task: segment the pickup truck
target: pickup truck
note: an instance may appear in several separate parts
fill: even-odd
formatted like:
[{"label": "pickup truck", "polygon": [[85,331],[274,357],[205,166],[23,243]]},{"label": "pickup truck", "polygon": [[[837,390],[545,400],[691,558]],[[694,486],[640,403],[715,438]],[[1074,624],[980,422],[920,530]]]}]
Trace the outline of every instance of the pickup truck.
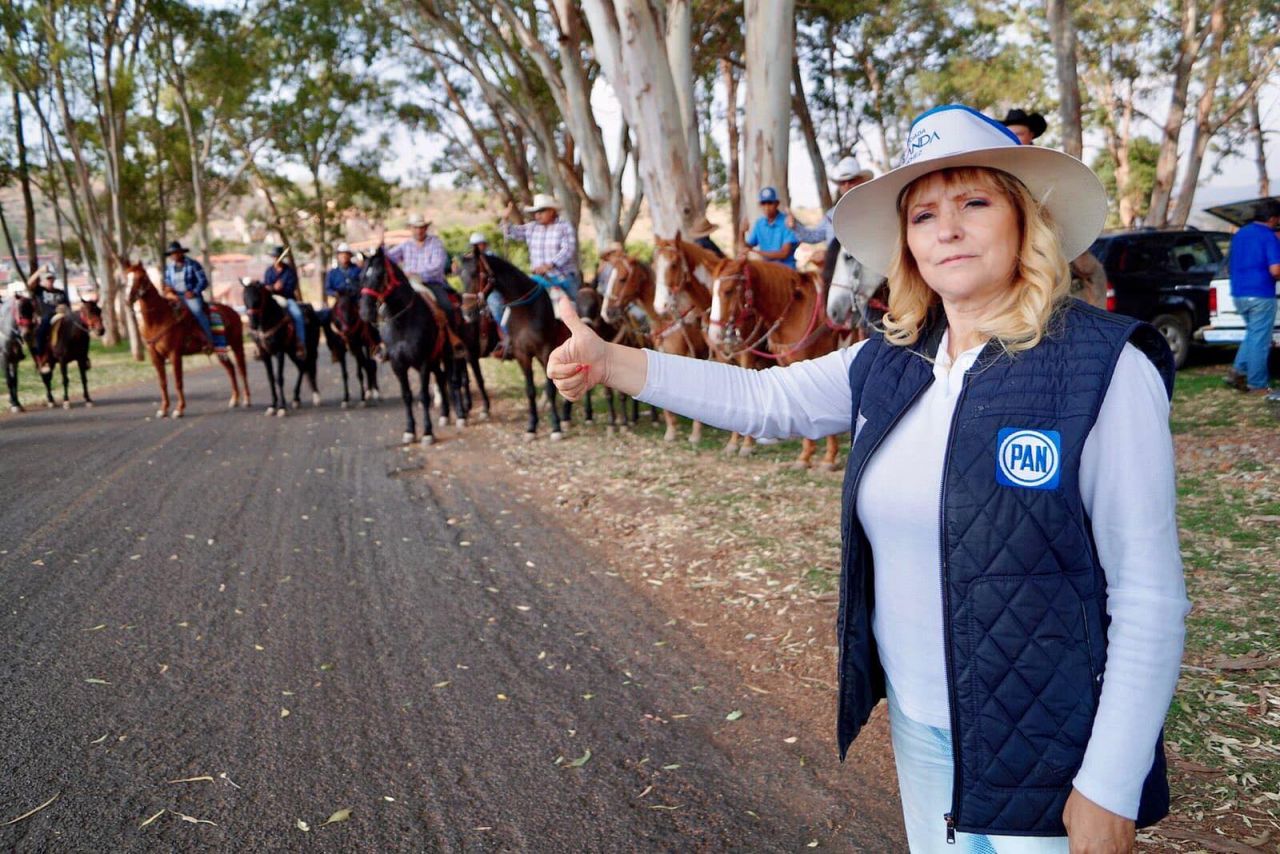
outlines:
[{"label": "pickup truck", "polygon": [[[1235,308],[1232,298],[1226,260],[1221,271],[1210,283],[1208,324],[1196,332],[1196,338],[1209,345],[1231,344],[1238,345],[1244,338],[1244,322]],[[1254,206],[1267,199],[1256,199],[1205,209],[1210,213],[1238,227],[1251,220]],[[1280,346],[1280,314],[1278,314],[1272,336],[1273,346]],[[1228,256],[1229,239],[1226,244],[1220,246],[1224,259]],[[1280,297],[1280,283],[1277,283],[1277,296]],[[1280,197],[1270,197],[1274,200]]]}]

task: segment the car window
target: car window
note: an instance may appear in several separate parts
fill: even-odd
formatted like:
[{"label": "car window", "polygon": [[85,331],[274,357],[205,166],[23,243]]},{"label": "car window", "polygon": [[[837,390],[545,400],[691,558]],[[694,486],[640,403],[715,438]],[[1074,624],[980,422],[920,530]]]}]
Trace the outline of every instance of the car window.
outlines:
[{"label": "car window", "polygon": [[1126,273],[1150,273],[1171,272],[1178,268],[1173,265],[1169,242],[1159,237],[1148,237],[1144,237],[1127,241],[1117,263],[1118,269]]},{"label": "car window", "polygon": [[1219,262],[1211,247],[1202,234],[1183,234],[1174,238],[1171,254],[1175,272],[1190,273],[1212,273],[1218,270]]}]

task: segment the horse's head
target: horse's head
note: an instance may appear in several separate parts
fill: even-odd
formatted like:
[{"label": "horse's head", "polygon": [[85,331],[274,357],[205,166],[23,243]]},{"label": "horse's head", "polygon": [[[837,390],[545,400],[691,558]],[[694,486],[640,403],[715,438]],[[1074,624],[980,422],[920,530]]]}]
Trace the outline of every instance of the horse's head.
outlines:
[{"label": "horse's head", "polygon": [[602,296],[603,304],[601,312],[603,319],[610,323],[618,322],[627,306],[647,296],[644,292],[646,285],[652,285],[652,280],[645,275],[645,270],[638,261],[621,252],[617,252],[609,255],[608,260],[613,269]]},{"label": "horse's head", "polygon": [[582,321],[589,327],[599,332],[604,300],[600,293],[593,287],[583,286],[578,291],[575,301],[576,311]]},{"label": "horse's head", "polygon": [[135,303],[145,295],[146,289],[154,287],[142,263],[138,262],[130,262],[123,258],[121,263],[127,290],[127,300],[129,304]]},{"label": "horse's head", "polygon": [[82,297],[80,315],[85,326],[90,332],[101,337],[105,334],[105,326],[103,320],[101,308],[96,298]]},{"label": "horse's head", "polygon": [[709,316],[708,339],[714,345],[735,346],[749,331],[743,327],[752,322],[756,313],[754,294],[750,282],[751,269],[748,261],[743,258],[723,261],[716,270],[711,285],[712,299]]},{"label": "horse's head", "polygon": [[855,264],[851,256],[841,248],[838,253],[833,269],[831,281],[828,287],[826,307],[828,316],[832,323],[840,327],[848,327],[852,324],[857,286],[853,273]]},{"label": "horse's head", "polygon": [[262,316],[266,302],[271,298],[263,284],[255,279],[243,283],[242,300],[249,318],[250,329],[257,330],[262,328]]},{"label": "horse's head", "polygon": [[654,309],[663,314],[676,314],[675,298],[677,293],[683,289],[685,280],[688,275],[688,266],[680,247],[678,239],[656,238],[653,269],[654,277]]},{"label": "horse's head", "polygon": [[364,322],[372,324],[377,322],[378,310],[387,297],[402,281],[396,277],[394,264],[386,257],[385,247],[379,246],[366,262],[359,276],[360,286],[359,315]]}]

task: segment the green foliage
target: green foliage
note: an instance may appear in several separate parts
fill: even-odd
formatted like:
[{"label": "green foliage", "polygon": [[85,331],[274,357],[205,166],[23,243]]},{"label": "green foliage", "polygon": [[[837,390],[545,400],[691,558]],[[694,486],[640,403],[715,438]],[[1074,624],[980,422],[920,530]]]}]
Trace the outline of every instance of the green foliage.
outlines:
[{"label": "green foliage", "polygon": [[[1159,153],[1159,145],[1143,135],[1132,138],[1129,151],[1130,175],[1127,193],[1133,200],[1138,217],[1145,217],[1148,209],[1151,191],[1155,181],[1156,164]],[[1110,228],[1120,226],[1118,203],[1122,188],[1117,187],[1115,162],[1110,152],[1104,149],[1092,162],[1091,167],[1103,182],[1110,204],[1107,224]]]}]

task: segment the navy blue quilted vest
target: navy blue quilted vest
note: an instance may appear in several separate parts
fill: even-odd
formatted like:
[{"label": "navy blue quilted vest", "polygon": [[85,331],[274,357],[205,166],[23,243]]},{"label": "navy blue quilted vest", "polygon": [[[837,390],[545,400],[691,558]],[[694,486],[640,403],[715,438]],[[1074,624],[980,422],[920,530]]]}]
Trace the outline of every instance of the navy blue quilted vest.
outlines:
[{"label": "navy blue quilted vest", "polygon": [[[1061,815],[1090,736],[1106,663],[1106,586],[1080,496],[1078,473],[1082,447],[1095,421],[1123,345],[1130,341],[1155,362],[1171,394],[1174,370],[1167,344],[1151,326],[1073,301],[1056,315],[1048,335],[1033,349],[1011,356],[990,344],[967,373],[952,421],[941,496],[942,592],[956,780],[948,827],[962,832],[1044,836],[1065,835]],[[866,344],[850,368],[854,423],[866,418],[850,450],[843,494],[841,599],[837,624],[839,654],[838,739],[841,758],[886,690],[870,622],[874,605],[873,556],[856,511],[857,486],[871,454],[933,380],[931,357],[936,353],[946,320],[940,317],[913,347],[892,346],[877,337]],[[1143,791],[1138,824],[1143,827],[1167,815],[1169,797],[1162,740]]]}]

